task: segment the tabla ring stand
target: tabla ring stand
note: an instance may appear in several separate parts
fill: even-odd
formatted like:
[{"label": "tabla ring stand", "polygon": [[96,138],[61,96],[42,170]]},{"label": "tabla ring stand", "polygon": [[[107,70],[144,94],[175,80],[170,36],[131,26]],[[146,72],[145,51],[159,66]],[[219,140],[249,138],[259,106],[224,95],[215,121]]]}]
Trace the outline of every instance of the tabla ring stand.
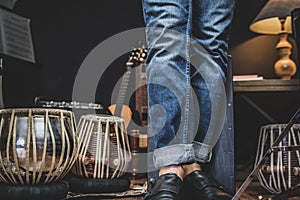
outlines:
[{"label": "tabla ring stand", "polygon": [[[276,139],[272,145],[265,153],[262,158],[258,161],[256,165],[250,173],[243,183],[239,188],[231,200],[238,200],[241,196],[244,191],[245,191],[259,171],[263,166],[266,161],[268,160],[270,155],[274,152],[280,150],[278,147],[278,146],[282,140],[288,133],[291,128],[295,123],[299,121],[300,117],[300,108],[298,108],[298,109],[296,112],[289,121],[287,125],[282,132]],[[300,148],[299,144],[298,146],[285,147],[290,149],[287,150],[289,150],[300,149]]]}]

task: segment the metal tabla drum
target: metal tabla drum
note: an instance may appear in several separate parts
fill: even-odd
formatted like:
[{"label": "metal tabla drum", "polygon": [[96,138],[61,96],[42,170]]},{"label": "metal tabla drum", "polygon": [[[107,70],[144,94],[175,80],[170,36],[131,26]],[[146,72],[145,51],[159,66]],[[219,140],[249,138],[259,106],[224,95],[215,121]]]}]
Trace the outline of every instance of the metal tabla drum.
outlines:
[{"label": "metal tabla drum", "polygon": [[261,185],[269,191],[274,194],[278,194],[288,190],[289,189],[300,183],[300,154],[299,149],[300,141],[300,124],[294,124],[291,128],[288,133],[283,139],[278,146],[272,147],[272,145],[276,139],[283,131],[287,124],[272,124],[261,127],[260,135],[259,139],[255,165],[256,165],[270,147],[272,148],[272,152],[269,158],[265,163],[263,167],[259,171],[257,177]]},{"label": "metal tabla drum", "polygon": [[126,171],[131,160],[131,155],[128,137],[124,119],[116,116],[104,115],[97,115],[89,114],[87,115],[82,115],[77,128],[77,132],[79,139],[79,153],[72,171],[76,175],[82,177],[96,179],[108,179],[117,178],[123,175]]},{"label": "metal tabla drum", "polygon": [[0,181],[9,184],[46,184],[61,180],[71,169],[75,161],[78,148],[78,139],[75,131],[74,116],[72,112],[63,110],[55,109],[27,108],[29,109],[0,109]]}]

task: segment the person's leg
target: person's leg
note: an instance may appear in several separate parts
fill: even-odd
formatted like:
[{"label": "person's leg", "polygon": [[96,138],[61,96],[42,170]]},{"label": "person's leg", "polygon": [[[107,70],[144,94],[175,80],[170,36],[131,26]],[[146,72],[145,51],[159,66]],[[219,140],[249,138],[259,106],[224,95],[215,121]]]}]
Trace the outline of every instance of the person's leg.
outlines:
[{"label": "person's leg", "polygon": [[[200,162],[207,162],[210,158],[208,152],[204,152],[206,149],[211,151],[218,140],[222,130],[225,118],[226,106],[226,96],[224,84],[228,62],[227,57],[228,44],[230,28],[234,12],[235,0],[193,0],[193,22],[192,41],[191,51],[192,53],[191,62],[194,67],[192,68],[191,83],[197,97],[200,110],[200,119],[197,134],[193,141],[196,153],[196,159]],[[203,144],[206,148],[202,148]]]},{"label": "person's leg", "polygon": [[[202,48],[193,48],[201,43],[196,40],[191,40],[192,16],[192,0],[143,0],[144,16],[147,28],[146,33],[148,49],[148,54],[147,59],[148,65],[146,70],[148,87],[149,115],[149,128],[148,135],[155,137],[154,165],[160,169],[160,175],[154,187],[154,193],[150,194],[149,199],[153,199],[168,198],[175,199],[181,187],[179,183],[185,170],[190,176],[189,172],[198,171],[202,168],[196,164],[186,165],[198,161],[205,162],[209,160],[212,147],[211,143],[206,144],[196,139],[192,145],[192,142],[197,132],[200,114],[212,112],[206,106],[200,109],[202,113],[198,110],[207,100],[203,96],[202,90],[206,91],[212,89],[216,85],[223,84],[222,75],[216,79],[211,80],[209,76],[213,73],[220,72],[219,67],[212,67],[209,73],[205,72],[204,81],[208,78],[209,86],[197,87],[198,81],[193,85],[197,98],[193,98],[190,82],[197,77],[191,74],[190,58],[192,58],[192,64],[198,68],[200,65],[200,71],[204,72],[206,68],[211,66],[207,62],[217,66],[206,53]],[[218,102],[223,100],[219,96],[219,92],[215,92],[211,100],[219,99]],[[201,117],[200,119],[213,119],[209,114],[208,117]],[[199,128],[205,130],[205,124]],[[218,83],[212,84],[214,80]],[[193,166],[190,171],[189,166]],[[176,185],[179,187],[170,187]],[[185,163],[184,167],[180,166]],[[217,127],[221,127],[219,123]]]},{"label": "person's leg", "polygon": [[191,54],[191,62],[194,68],[192,68],[191,81],[192,87],[196,94],[200,111],[200,117],[198,130],[193,142],[196,160],[199,164],[185,166],[185,172],[184,189],[186,193],[193,193],[205,199],[231,199],[230,195],[226,194],[215,185],[212,180],[208,179],[205,173],[201,171],[201,163],[210,162],[211,152],[218,140],[222,130],[225,118],[226,106],[225,88],[224,84],[227,65],[227,55],[229,34],[230,26],[233,16],[235,0],[193,0],[193,24]]},{"label": "person's leg", "polygon": [[[234,13],[235,5],[236,0],[193,0],[193,25],[192,38],[202,47],[206,50],[207,54],[211,57],[213,61],[217,63],[219,69],[222,73],[226,73],[228,62],[228,57],[227,53],[228,49],[228,44],[230,33],[230,29]],[[223,74],[221,74],[225,77],[227,77]]]},{"label": "person's leg", "polygon": [[188,107],[190,91],[189,56],[191,17],[191,0],[143,0],[144,19],[146,24],[146,36],[148,49],[146,74],[147,74],[149,116],[148,121],[148,133],[149,137],[154,137],[155,145],[153,160],[155,166],[159,171],[159,177],[146,199],[177,199],[180,191],[184,172],[180,164],[194,162],[195,158],[192,145],[188,143],[189,133],[187,127],[189,111]]},{"label": "person's leg", "polygon": [[144,16],[146,24],[146,35],[148,48],[146,74],[147,74],[149,117],[148,122],[149,126],[148,135],[155,138],[154,164],[158,168],[190,162],[194,161],[193,149],[191,144],[188,144],[189,131],[187,126],[188,120],[188,108],[190,92],[189,55],[189,41],[191,22],[191,14],[190,10],[191,0],[143,0]]}]

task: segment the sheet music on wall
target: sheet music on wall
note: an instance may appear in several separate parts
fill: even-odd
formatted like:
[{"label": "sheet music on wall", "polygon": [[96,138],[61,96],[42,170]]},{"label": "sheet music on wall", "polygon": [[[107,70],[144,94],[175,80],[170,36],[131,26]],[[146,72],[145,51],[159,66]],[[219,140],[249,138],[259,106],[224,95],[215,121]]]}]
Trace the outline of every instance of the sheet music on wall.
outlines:
[{"label": "sheet music on wall", "polygon": [[14,6],[17,1],[18,0],[0,0],[0,5],[2,5],[10,9],[13,9]]},{"label": "sheet music on wall", "polygon": [[21,59],[32,62],[35,62],[34,51],[31,33],[30,24],[30,19],[25,18],[18,15],[14,13],[7,11],[3,9],[0,9],[0,35],[1,33],[0,42],[0,52]]}]

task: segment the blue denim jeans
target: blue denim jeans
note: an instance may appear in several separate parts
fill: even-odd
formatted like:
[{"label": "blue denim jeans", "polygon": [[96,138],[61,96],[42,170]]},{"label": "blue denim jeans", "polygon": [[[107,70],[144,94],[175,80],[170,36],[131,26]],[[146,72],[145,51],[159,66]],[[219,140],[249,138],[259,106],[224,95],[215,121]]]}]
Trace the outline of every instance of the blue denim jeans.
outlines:
[{"label": "blue denim jeans", "polygon": [[211,152],[219,137],[224,124],[226,108],[226,97],[224,85],[228,61],[227,56],[229,33],[235,4],[235,0],[143,0],[144,19],[146,26],[146,38],[148,49],[146,73],[148,88],[148,109],[149,116],[148,120],[149,126],[148,133],[149,137],[154,137],[155,147],[153,154],[153,161],[156,168],[160,168],[164,166],[201,162],[210,162]]}]

